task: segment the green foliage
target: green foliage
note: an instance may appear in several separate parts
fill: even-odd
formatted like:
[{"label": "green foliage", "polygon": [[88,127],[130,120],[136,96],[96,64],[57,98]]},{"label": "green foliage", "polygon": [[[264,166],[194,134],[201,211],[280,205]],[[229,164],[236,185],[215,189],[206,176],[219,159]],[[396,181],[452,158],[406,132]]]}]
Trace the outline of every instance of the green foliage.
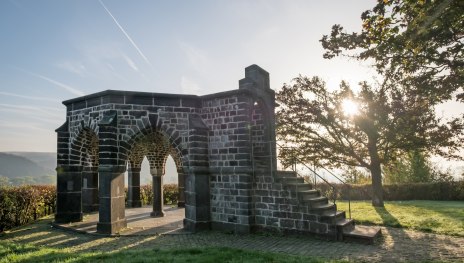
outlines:
[{"label": "green foliage", "polygon": [[346,183],[351,184],[368,184],[371,182],[371,178],[369,174],[367,174],[362,170],[351,167],[350,168],[349,166],[343,175],[343,179],[344,178]]},{"label": "green foliage", "polygon": [[446,171],[444,172],[430,162],[426,154],[415,150],[401,156],[395,160],[391,161],[388,165],[384,166],[384,181],[389,184],[408,183],[433,182],[452,181],[453,177],[450,175],[450,171]]},{"label": "green foliage", "polygon": [[[341,54],[363,60],[373,61],[378,72],[389,82],[412,87],[412,92],[419,92],[430,99],[432,103],[451,98],[452,93],[463,87],[464,79],[464,15],[464,2],[460,0],[453,0],[441,1],[435,0],[413,1],[391,0],[378,0],[377,4],[370,10],[365,11],[361,16],[362,24],[361,32],[345,33],[341,25],[334,25],[330,36],[326,35],[320,40],[326,52],[323,57],[330,59]],[[462,93],[460,99],[464,98]]]},{"label": "green foliage", "polygon": [[[448,157],[459,157],[458,153],[463,144],[464,138],[461,120],[444,123],[441,119],[436,117],[434,107],[427,99],[415,94],[407,94],[407,87],[382,83],[374,87],[361,82],[359,92],[353,91],[347,83],[342,82],[338,90],[330,91],[319,77],[310,78],[301,76],[294,79],[293,83],[284,85],[276,95],[277,100],[280,105],[277,112],[277,140],[284,141],[289,147],[283,147],[280,151],[280,157],[284,166],[290,166],[295,157],[302,163],[313,163],[317,166],[332,167],[350,166],[355,167],[362,167],[370,171],[374,189],[373,201],[374,205],[382,206],[381,185],[382,181],[381,166],[386,164],[405,153],[416,150],[427,152],[433,152]],[[347,99],[358,105],[357,114],[346,114],[344,107]]]},{"label": "green foliage", "polygon": [[42,216],[50,214],[54,212],[56,199],[56,186],[47,185],[42,186],[28,186],[6,187],[0,187],[0,232],[10,228],[28,223]]},{"label": "green foliage", "polygon": [[178,185],[176,184],[164,184],[163,186],[163,190],[164,204],[176,205],[178,201],[178,194],[179,196]]},{"label": "green foliage", "polygon": [[[380,81],[374,86],[362,82],[358,93],[354,92],[346,83],[342,82],[339,90],[331,92],[319,78],[298,77],[290,84],[286,84],[277,94],[277,100],[281,106],[277,114],[278,120],[278,138],[291,146],[296,147],[296,151],[282,151],[281,156],[284,160],[284,165],[290,165],[292,155],[296,153],[299,160],[305,163],[318,163],[323,166],[359,166],[368,169],[371,174],[373,190],[373,205],[382,206],[382,190],[381,165],[389,167],[390,161],[411,151],[427,152],[450,158],[462,159],[458,154],[463,145],[463,118],[453,118],[446,121],[436,116],[434,107],[443,101],[452,98],[454,92],[463,87],[464,77],[464,2],[457,0],[440,1],[428,0],[420,1],[378,0],[376,6],[362,14],[363,26],[360,33],[345,33],[341,25],[334,25],[330,36],[326,35],[321,39],[322,45],[326,52],[323,57],[330,59],[336,56],[344,55],[367,61],[373,62],[380,76]],[[413,157],[411,175],[414,180],[422,180],[427,176],[423,160]],[[343,113],[343,105],[346,98],[358,104],[358,113],[354,115]]]},{"label": "green foliage", "polygon": [[[110,253],[102,251],[96,252],[72,252],[68,249],[62,249],[42,247],[28,244],[24,245],[8,242],[0,241],[0,263],[7,262],[106,262],[212,262],[281,262],[328,262],[314,257],[303,256],[285,255],[273,253],[256,252],[247,250],[216,247],[211,247],[176,249],[163,250],[155,249],[140,249],[126,250]],[[330,261],[333,262],[346,262],[344,261]]]},{"label": "green foliage", "polygon": [[[387,184],[383,185],[383,193],[384,199],[390,201],[413,200],[461,201],[464,201],[464,181],[443,181],[442,182],[420,183]],[[372,197],[372,188],[370,184],[349,185],[335,184],[337,191],[337,200],[348,200],[349,198],[352,200],[370,200]],[[320,190],[323,195],[330,193],[331,189],[327,184],[319,184],[315,187]]]},{"label": "green foliage", "polygon": [[[352,218],[354,218],[357,223],[375,225],[387,226],[411,229],[428,232],[464,237],[464,202],[450,201],[416,201],[392,201],[386,202],[384,208],[374,208],[366,201],[355,201],[351,203]],[[337,205],[340,210],[348,210],[348,202],[339,202]]]},{"label": "green foliage", "polygon": [[[173,204],[177,204],[178,200],[178,185],[176,184],[164,184],[163,187],[163,192],[164,204],[173,205]],[[140,185],[140,196],[142,204],[143,205],[151,205],[153,202],[153,192],[152,185],[150,184]],[[127,198],[127,187],[126,189],[126,200]]]}]

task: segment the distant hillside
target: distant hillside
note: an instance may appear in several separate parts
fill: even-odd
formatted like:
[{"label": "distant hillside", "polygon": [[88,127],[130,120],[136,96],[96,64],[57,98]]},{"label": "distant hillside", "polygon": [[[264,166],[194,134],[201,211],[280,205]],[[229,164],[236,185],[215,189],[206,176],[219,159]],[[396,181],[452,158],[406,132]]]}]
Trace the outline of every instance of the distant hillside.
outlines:
[{"label": "distant hillside", "polygon": [[53,174],[53,171],[41,166],[35,162],[29,159],[22,156],[15,155],[7,153],[0,153],[0,175],[10,178],[26,177],[30,176],[31,177],[45,176]]},{"label": "distant hillside", "polygon": [[[48,152],[10,152],[4,153],[0,152],[0,177],[3,176],[9,178],[9,184],[17,185],[24,184],[52,184],[56,183],[56,153]],[[172,158],[168,158],[166,169],[166,174],[164,178],[164,183],[177,183],[177,174],[175,165]],[[141,176],[141,184],[151,183],[152,179],[147,159],[145,159],[142,165]],[[127,171],[126,173],[125,180],[127,186]]]},{"label": "distant hillside", "polygon": [[51,172],[52,174],[56,174],[55,173],[57,154],[53,152],[9,152],[7,153],[11,154],[24,157],[34,162],[40,166]]}]

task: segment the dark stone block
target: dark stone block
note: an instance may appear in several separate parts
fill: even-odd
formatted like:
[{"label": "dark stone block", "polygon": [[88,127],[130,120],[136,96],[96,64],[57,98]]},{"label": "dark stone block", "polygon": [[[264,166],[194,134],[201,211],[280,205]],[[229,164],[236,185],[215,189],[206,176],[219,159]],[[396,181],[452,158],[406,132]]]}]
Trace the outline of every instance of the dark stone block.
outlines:
[{"label": "dark stone block", "polygon": [[112,103],[119,104],[124,104],[124,96],[122,95],[105,95],[107,96],[102,96],[101,99],[102,104],[108,104]]},{"label": "dark stone block", "polygon": [[169,106],[178,107],[182,106],[180,104],[181,99],[179,98],[175,98],[159,97],[155,97],[154,100],[154,105],[161,106]]},{"label": "dark stone block", "polygon": [[98,98],[91,98],[87,100],[87,107],[93,107],[97,106],[101,104],[101,97],[96,97]]},{"label": "dark stone block", "polygon": [[150,97],[144,96],[140,96],[126,95],[125,98],[125,104],[129,104],[146,105],[153,105],[153,100],[151,96]]},{"label": "dark stone block", "polygon": [[188,218],[185,218],[183,221],[184,227],[187,231],[196,232],[208,230],[212,229],[211,228],[211,222],[207,221],[198,221],[192,220]]},{"label": "dark stone block", "polygon": [[314,222],[310,222],[309,226],[309,230],[314,233],[321,234],[327,233],[328,229],[328,225],[326,224]]},{"label": "dark stone block", "polygon": [[278,219],[273,217],[267,217],[266,220],[266,225],[269,226],[277,227],[278,225]]},{"label": "dark stone block", "polygon": [[273,217],[283,218],[287,218],[287,212],[283,211],[276,211],[274,212],[273,213]]},{"label": "dark stone block", "polygon": [[101,234],[104,234],[111,235],[119,233],[119,231],[123,228],[127,227],[127,224],[126,219],[121,219],[123,220],[120,220],[112,222],[101,222],[97,223],[97,232]]},{"label": "dark stone block", "polygon": [[58,223],[64,223],[79,222],[83,220],[83,213],[81,212],[77,212],[73,213],[71,212],[67,212],[61,213],[57,212],[55,215],[55,222]]},{"label": "dark stone block", "polygon": [[288,228],[292,229],[295,228],[295,220],[291,219],[280,219],[280,226],[284,228]]}]

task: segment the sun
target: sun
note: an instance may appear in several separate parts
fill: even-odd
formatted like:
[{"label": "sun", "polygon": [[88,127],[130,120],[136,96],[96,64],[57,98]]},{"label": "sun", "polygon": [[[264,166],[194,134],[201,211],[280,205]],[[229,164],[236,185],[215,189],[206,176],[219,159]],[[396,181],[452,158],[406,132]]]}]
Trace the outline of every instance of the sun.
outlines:
[{"label": "sun", "polygon": [[344,99],[342,103],[342,109],[345,115],[350,116],[356,115],[359,111],[358,109],[358,105],[353,101],[349,99]]}]

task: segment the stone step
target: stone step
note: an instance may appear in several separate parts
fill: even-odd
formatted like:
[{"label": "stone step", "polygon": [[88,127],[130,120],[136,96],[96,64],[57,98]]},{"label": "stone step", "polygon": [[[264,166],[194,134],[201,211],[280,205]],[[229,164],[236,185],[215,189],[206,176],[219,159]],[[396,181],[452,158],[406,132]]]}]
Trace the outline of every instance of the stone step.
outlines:
[{"label": "stone step", "polygon": [[345,218],[337,220],[336,224],[337,234],[337,240],[342,241],[343,239],[343,233],[345,232],[349,232],[355,229],[355,225],[354,220]]},{"label": "stone step", "polygon": [[323,196],[314,197],[310,197],[306,196],[307,197],[303,197],[302,201],[310,205],[310,207],[315,207],[323,205],[328,204],[328,198]]},{"label": "stone step", "polygon": [[298,192],[306,190],[311,190],[311,186],[309,184],[301,183],[286,183],[285,182],[284,187],[289,190]]},{"label": "stone step", "polygon": [[347,231],[343,231],[343,240],[346,241],[352,241],[367,244],[373,244],[376,237],[381,235],[381,230],[379,227],[363,226],[357,225],[351,230]]},{"label": "stone step", "polygon": [[331,225],[336,224],[337,221],[341,220],[346,218],[346,214],[345,211],[336,211],[334,212],[325,214],[320,216],[320,221],[324,223],[333,224]]},{"label": "stone step", "polygon": [[328,204],[321,205],[313,207],[310,208],[310,210],[322,215],[331,214],[335,212],[336,212],[336,205],[332,203],[328,203]]},{"label": "stone step", "polygon": [[345,218],[337,220],[336,225],[338,229],[342,231],[340,232],[348,232],[354,230],[355,226],[355,221],[352,219]]},{"label": "stone step", "polygon": [[311,189],[307,190],[298,191],[298,193],[297,193],[300,198],[300,200],[308,199],[313,198],[320,197],[320,191],[316,189]]},{"label": "stone step", "polygon": [[276,173],[277,177],[297,177],[297,176],[296,172],[292,171],[277,171]]},{"label": "stone step", "polygon": [[286,184],[291,184],[304,183],[304,179],[301,177],[279,177],[278,176],[277,181]]}]

